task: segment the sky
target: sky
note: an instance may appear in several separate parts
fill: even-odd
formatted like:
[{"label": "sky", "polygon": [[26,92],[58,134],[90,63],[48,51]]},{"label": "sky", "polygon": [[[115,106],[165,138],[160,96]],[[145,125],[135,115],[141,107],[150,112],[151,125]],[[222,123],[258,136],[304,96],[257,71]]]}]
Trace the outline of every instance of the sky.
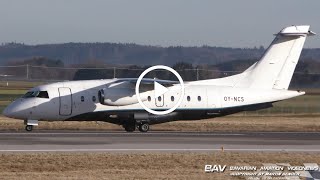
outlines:
[{"label": "sky", "polygon": [[[147,45],[166,46],[200,46],[204,45],[213,46],[249,48],[262,46],[267,47],[273,38],[273,34],[279,32],[283,27],[291,25],[311,25],[311,30],[320,33],[320,0],[268,0],[264,1],[252,0],[157,0],[0,0],[0,43],[13,42],[29,44],[45,44],[75,42],[100,42],[133,43]],[[305,46],[312,48],[320,48],[320,39],[317,35],[308,39]]]}]

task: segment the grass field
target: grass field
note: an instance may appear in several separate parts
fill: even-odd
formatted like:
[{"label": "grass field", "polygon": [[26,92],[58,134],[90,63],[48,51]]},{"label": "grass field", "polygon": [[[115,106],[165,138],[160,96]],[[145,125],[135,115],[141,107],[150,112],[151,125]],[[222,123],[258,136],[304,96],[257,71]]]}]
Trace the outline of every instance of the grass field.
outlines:
[{"label": "grass field", "polygon": [[254,165],[260,167],[264,163],[290,163],[290,165],[303,165],[303,163],[320,163],[320,154],[306,153],[294,153],[278,152],[280,153],[246,152],[241,153],[233,152],[214,152],[210,153],[129,153],[125,154],[121,153],[26,153],[18,154],[14,153],[0,154],[0,175],[1,179],[232,179],[240,179],[238,178],[232,178],[228,169],[223,173],[204,173],[204,166],[207,164],[217,164],[231,166],[240,165]]},{"label": "grass field", "polygon": [[44,82],[28,81],[0,81],[0,89],[9,90],[27,90],[31,88],[42,84],[46,84],[48,82]]}]

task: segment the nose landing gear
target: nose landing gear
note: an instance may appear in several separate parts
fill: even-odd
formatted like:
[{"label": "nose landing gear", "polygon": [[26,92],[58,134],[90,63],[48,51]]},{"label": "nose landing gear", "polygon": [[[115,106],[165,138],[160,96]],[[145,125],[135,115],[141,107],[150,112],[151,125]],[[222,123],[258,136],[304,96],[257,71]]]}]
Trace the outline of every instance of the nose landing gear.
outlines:
[{"label": "nose landing gear", "polygon": [[32,131],[33,130],[33,126],[31,125],[26,125],[25,130],[28,131]]},{"label": "nose landing gear", "polygon": [[33,120],[27,119],[29,120],[25,120],[24,123],[26,125],[25,130],[29,132],[33,130],[33,126],[38,126],[38,120]]}]

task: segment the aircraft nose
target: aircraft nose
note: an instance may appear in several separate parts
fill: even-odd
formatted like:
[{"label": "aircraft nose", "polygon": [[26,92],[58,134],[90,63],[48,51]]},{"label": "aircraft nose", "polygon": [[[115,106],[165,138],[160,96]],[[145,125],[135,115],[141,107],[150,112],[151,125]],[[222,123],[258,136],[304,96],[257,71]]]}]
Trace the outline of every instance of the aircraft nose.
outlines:
[{"label": "aircraft nose", "polygon": [[17,100],[8,105],[2,112],[4,116],[17,119],[25,119],[32,115],[32,105],[30,108],[30,102],[26,102],[20,99],[21,100]]},{"label": "aircraft nose", "polygon": [[19,118],[23,113],[23,109],[20,108],[19,104],[15,103],[17,102],[13,102],[7,106],[3,111],[2,114],[7,117],[14,118]]},{"label": "aircraft nose", "polygon": [[11,117],[13,113],[12,111],[12,107],[9,106],[11,105],[8,106],[3,110],[2,114],[7,117]]}]

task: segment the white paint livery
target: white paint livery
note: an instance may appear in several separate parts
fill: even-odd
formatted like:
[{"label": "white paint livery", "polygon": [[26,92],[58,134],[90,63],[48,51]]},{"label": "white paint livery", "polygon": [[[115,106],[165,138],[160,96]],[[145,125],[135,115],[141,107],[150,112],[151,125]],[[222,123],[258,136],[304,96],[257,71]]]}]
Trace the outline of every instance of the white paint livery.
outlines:
[{"label": "white paint livery", "polygon": [[[299,59],[306,37],[315,34],[309,30],[309,26],[291,26],[285,28],[278,33],[273,41],[260,60],[254,64],[242,73],[232,76],[223,78],[188,82],[185,83],[185,94],[182,102],[178,108],[172,113],[165,115],[152,115],[145,111],[138,102],[136,97],[134,88],[136,79],[118,79],[77,81],[61,82],[39,86],[32,89],[25,96],[18,99],[12,103],[4,110],[3,114],[9,117],[25,120],[26,125],[26,130],[30,131],[34,125],[38,125],[38,120],[57,121],[73,120],[104,121],[116,124],[122,125],[126,131],[134,131],[138,125],[140,131],[145,132],[149,130],[149,124],[157,124],[181,119],[186,120],[196,120],[222,116],[243,111],[255,110],[272,107],[272,103],[302,95],[304,92],[288,90],[289,85],[294,71]],[[171,85],[166,92],[162,87],[163,93],[160,98],[155,97],[155,93],[150,83],[153,80],[145,79],[141,85],[142,91],[140,95],[142,100],[147,107],[154,110],[166,110],[174,106],[180,95],[178,84],[173,81],[157,80],[155,79],[153,83],[167,84]]]}]

